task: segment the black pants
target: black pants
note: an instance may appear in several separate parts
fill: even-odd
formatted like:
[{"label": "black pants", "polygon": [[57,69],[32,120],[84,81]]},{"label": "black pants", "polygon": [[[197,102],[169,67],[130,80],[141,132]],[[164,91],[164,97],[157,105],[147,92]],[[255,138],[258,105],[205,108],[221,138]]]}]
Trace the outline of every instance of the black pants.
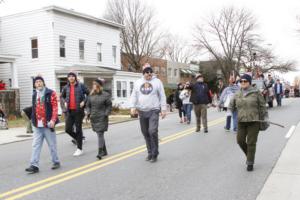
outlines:
[{"label": "black pants", "polygon": [[178,109],[179,116],[182,120],[182,117],[186,117],[186,114],[183,108],[183,106],[182,106],[178,107]]},{"label": "black pants", "polygon": [[257,122],[239,122],[238,125],[237,142],[242,150],[245,154],[247,158],[247,164],[253,165],[254,164],[256,149],[256,145],[259,132],[259,123]]},{"label": "black pants", "polygon": [[148,155],[153,156],[158,156],[159,152],[159,145],[158,132],[159,116],[159,112],[161,111],[155,110],[151,111],[144,112],[140,111],[139,113],[140,119],[141,130],[145,139],[148,152]]},{"label": "black pants", "polygon": [[[82,150],[82,139],[83,135],[82,128],[82,120],[84,116],[84,111],[77,111],[71,110],[67,113],[66,117],[65,132],[69,134],[72,138],[76,140],[77,144],[77,148]],[[76,132],[74,132],[73,126],[75,125],[76,129]]]}]

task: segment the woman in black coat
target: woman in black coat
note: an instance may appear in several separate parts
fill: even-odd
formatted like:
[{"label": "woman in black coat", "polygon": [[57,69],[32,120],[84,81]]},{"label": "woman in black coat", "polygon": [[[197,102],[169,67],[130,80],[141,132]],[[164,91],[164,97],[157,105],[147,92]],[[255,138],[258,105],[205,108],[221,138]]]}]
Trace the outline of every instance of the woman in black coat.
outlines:
[{"label": "woman in black coat", "polygon": [[105,142],[104,136],[104,132],[108,130],[108,124],[109,120],[108,116],[110,115],[112,108],[112,103],[110,94],[104,91],[103,89],[103,85],[104,81],[99,79],[97,79],[93,81],[93,88],[91,93],[89,97],[88,98],[86,108],[87,106],[87,112],[88,120],[90,120],[91,121],[92,129],[97,133],[98,137],[98,153],[97,157],[98,159],[102,159],[102,157],[107,155],[106,147]]}]

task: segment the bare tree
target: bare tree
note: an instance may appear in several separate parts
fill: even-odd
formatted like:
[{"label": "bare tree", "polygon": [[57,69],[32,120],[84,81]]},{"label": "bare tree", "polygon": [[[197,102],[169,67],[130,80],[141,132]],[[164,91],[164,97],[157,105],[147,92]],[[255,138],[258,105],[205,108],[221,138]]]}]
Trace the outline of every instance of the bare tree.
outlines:
[{"label": "bare tree", "polygon": [[197,53],[194,48],[188,41],[181,37],[177,35],[168,34],[165,39],[161,48],[161,55],[165,58],[172,61],[177,62],[184,63],[188,63],[196,57]]},{"label": "bare tree", "polygon": [[238,73],[242,62],[242,59],[245,53],[246,44],[250,41],[255,39],[256,35],[254,33],[256,26],[256,21],[251,12],[244,9],[237,9],[233,7],[223,8],[218,15],[211,15],[206,21],[206,25],[197,25],[196,28],[195,35],[196,45],[199,49],[204,50],[209,53],[218,64],[221,70],[224,77],[228,79],[231,71],[233,70]]},{"label": "bare tree", "polygon": [[288,60],[284,61],[280,60],[274,53],[272,49],[260,46],[259,44],[263,43],[264,41],[260,39],[256,39],[258,40],[248,42],[245,49],[241,60],[244,67],[248,67],[255,68],[259,67],[262,72],[265,73],[272,71],[275,71],[285,73],[292,71],[297,71],[296,65],[296,61],[292,60]]},{"label": "bare tree", "polygon": [[121,33],[121,51],[125,54],[128,61],[136,70],[140,69],[143,59],[157,54],[158,50],[157,47],[160,39],[163,35],[158,30],[158,24],[155,20],[155,12],[153,8],[147,5],[144,1],[140,0],[108,0],[106,8],[105,18],[116,22],[124,25],[125,26]]}]

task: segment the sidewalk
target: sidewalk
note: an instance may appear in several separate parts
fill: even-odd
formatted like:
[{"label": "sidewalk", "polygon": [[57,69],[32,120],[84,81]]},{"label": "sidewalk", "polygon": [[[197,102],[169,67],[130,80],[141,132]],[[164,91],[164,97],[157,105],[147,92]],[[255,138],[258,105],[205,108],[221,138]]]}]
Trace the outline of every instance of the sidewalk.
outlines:
[{"label": "sidewalk", "polygon": [[293,134],[287,143],[276,165],[267,180],[261,192],[258,196],[256,200],[300,200],[300,124],[299,122]]},{"label": "sidewalk", "polygon": [[[7,130],[0,130],[0,145],[6,144],[14,142],[22,141],[32,139],[32,134],[27,134],[26,131],[25,124],[24,127],[20,128],[11,128]],[[129,115],[111,115],[109,124],[113,124],[125,122],[134,120],[136,119],[132,119]],[[58,124],[56,129],[57,129],[56,133],[59,134],[65,133],[64,132],[64,123],[59,123],[61,124]],[[90,128],[90,124],[86,124],[84,121],[83,128]]]}]

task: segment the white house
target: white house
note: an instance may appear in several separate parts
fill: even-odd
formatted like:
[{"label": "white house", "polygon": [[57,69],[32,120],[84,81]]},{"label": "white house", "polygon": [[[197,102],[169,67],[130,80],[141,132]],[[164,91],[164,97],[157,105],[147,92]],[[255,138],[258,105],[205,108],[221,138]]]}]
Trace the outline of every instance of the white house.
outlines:
[{"label": "white house", "polygon": [[111,93],[115,103],[119,104],[126,108],[133,82],[139,78],[140,74],[125,72],[121,71],[120,56],[120,31],[123,27],[123,25],[74,11],[55,6],[50,6],[41,9],[2,17],[0,19],[0,80],[4,80],[7,84],[13,88],[20,88],[21,109],[31,104],[32,85],[32,78],[38,74],[43,75],[48,87],[60,92],[61,88],[65,85],[67,81],[66,76],[69,71],[77,71],[80,81],[90,86],[93,79],[100,77],[104,78],[106,81],[105,89]]}]

